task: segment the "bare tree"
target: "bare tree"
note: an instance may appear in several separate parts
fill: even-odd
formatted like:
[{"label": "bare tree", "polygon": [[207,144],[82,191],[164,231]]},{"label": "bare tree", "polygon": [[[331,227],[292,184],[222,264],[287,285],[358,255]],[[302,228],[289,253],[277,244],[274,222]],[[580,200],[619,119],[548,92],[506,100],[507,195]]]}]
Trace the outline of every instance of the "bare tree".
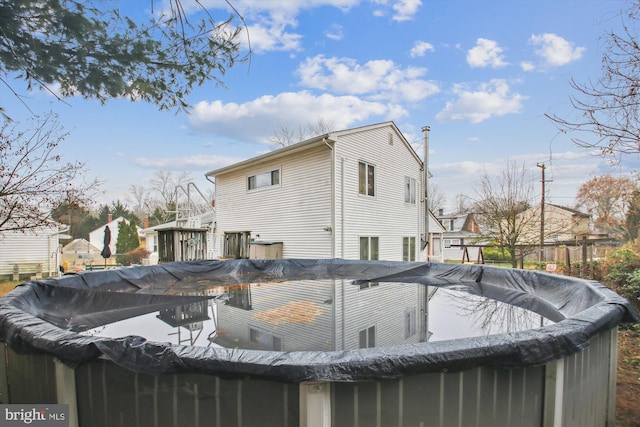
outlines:
[{"label": "bare tree", "polygon": [[473,208],[479,224],[481,239],[485,241],[493,242],[500,248],[509,252],[511,256],[512,267],[517,267],[518,257],[524,255],[518,250],[524,250],[535,242],[522,241],[535,222],[535,218],[530,215],[522,215],[533,203],[534,192],[531,178],[527,174],[524,165],[519,166],[510,161],[498,177],[490,176],[486,170],[474,191],[476,195]]},{"label": "bare tree", "polygon": [[439,188],[437,184],[430,183],[427,192],[427,196],[429,203],[429,208],[431,212],[435,212],[437,213],[439,209],[443,207],[446,201],[445,195],[439,191]]},{"label": "bare tree", "polygon": [[318,118],[316,122],[308,122],[303,125],[299,125],[296,127],[290,123],[280,122],[277,129],[274,130],[273,134],[268,140],[273,144],[281,147],[285,147],[302,141],[309,138],[331,132],[333,124],[327,122],[322,118]]},{"label": "bare tree", "polygon": [[640,1],[635,0],[621,16],[623,28],[619,34],[612,31],[604,36],[604,50],[601,73],[599,77],[586,83],[579,83],[572,79],[569,84],[578,94],[570,99],[572,105],[577,114],[576,118],[563,118],[556,115],[547,115],[562,132],[576,132],[581,135],[573,138],[575,145],[590,149],[598,149],[603,156],[618,157],[623,154],[640,152],[640,124],[638,110],[640,103],[640,75],[638,68],[640,61],[640,43],[637,26],[640,13]]},{"label": "bare tree", "polygon": [[73,204],[78,206],[89,205],[99,186],[99,181],[82,182],[84,164],[80,162],[64,163],[56,152],[57,147],[67,135],[59,124],[57,116],[51,114],[42,118],[34,117],[28,125],[23,126],[5,118],[0,129],[0,232],[36,229],[42,227],[52,225],[51,209],[63,203]]},{"label": "bare tree", "polygon": [[130,197],[126,200],[132,204],[132,209],[134,213],[137,217],[142,219],[146,217],[150,214],[150,205],[149,196],[150,190],[141,185],[137,184],[134,184],[129,186]]}]

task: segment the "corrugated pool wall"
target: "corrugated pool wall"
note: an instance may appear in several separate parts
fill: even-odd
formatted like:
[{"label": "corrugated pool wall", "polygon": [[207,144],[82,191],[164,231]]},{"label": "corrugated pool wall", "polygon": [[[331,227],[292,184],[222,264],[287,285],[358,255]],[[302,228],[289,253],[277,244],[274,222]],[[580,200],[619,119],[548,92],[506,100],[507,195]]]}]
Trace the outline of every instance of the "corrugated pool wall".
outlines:
[{"label": "corrugated pool wall", "polygon": [[432,373],[408,376],[398,380],[349,383],[313,383],[293,384],[251,379],[230,380],[208,375],[188,374],[155,376],[129,372],[105,360],[98,360],[73,370],[45,355],[18,355],[9,349],[6,353],[7,370],[2,373],[2,403],[70,403],[71,412],[77,411],[77,423],[73,416],[71,426],[101,427],[176,426],[238,427],[269,426],[295,427],[480,426],[600,426],[613,425],[615,413],[615,377],[617,361],[617,328],[594,335],[585,351],[543,366],[508,369],[481,367],[462,372]]}]

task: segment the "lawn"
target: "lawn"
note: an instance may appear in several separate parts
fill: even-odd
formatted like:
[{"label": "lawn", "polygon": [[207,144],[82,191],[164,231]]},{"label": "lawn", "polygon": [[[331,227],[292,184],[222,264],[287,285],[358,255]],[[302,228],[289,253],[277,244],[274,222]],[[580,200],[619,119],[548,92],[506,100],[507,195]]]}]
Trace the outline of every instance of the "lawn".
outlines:
[{"label": "lawn", "polygon": [[[624,329],[619,330],[618,353],[617,387],[616,404],[616,425],[620,427],[640,427],[640,325],[636,325],[634,328]],[[1,296],[12,290],[20,282],[15,281],[11,282],[0,282],[0,296]]]}]

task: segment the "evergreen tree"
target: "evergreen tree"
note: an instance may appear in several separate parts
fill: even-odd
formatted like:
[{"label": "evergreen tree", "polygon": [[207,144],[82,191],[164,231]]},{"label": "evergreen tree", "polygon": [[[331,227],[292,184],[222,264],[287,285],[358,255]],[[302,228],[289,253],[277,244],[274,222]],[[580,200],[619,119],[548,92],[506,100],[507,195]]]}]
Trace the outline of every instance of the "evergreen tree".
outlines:
[{"label": "evergreen tree", "polygon": [[118,263],[125,264],[127,258],[126,254],[131,251],[136,249],[139,245],[139,240],[135,221],[125,221],[127,220],[120,222],[116,247],[116,258]]}]

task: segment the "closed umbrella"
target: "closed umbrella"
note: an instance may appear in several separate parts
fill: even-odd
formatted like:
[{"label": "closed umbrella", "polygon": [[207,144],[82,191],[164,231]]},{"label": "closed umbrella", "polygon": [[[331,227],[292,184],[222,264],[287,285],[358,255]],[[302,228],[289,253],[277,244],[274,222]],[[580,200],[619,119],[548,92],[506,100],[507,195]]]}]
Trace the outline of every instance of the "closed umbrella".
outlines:
[{"label": "closed umbrella", "polygon": [[105,226],[104,235],[104,246],[101,255],[105,260],[105,268],[106,266],[106,259],[110,257],[111,255],[110,245],[111,239],[111,232],[109,226]]}]

